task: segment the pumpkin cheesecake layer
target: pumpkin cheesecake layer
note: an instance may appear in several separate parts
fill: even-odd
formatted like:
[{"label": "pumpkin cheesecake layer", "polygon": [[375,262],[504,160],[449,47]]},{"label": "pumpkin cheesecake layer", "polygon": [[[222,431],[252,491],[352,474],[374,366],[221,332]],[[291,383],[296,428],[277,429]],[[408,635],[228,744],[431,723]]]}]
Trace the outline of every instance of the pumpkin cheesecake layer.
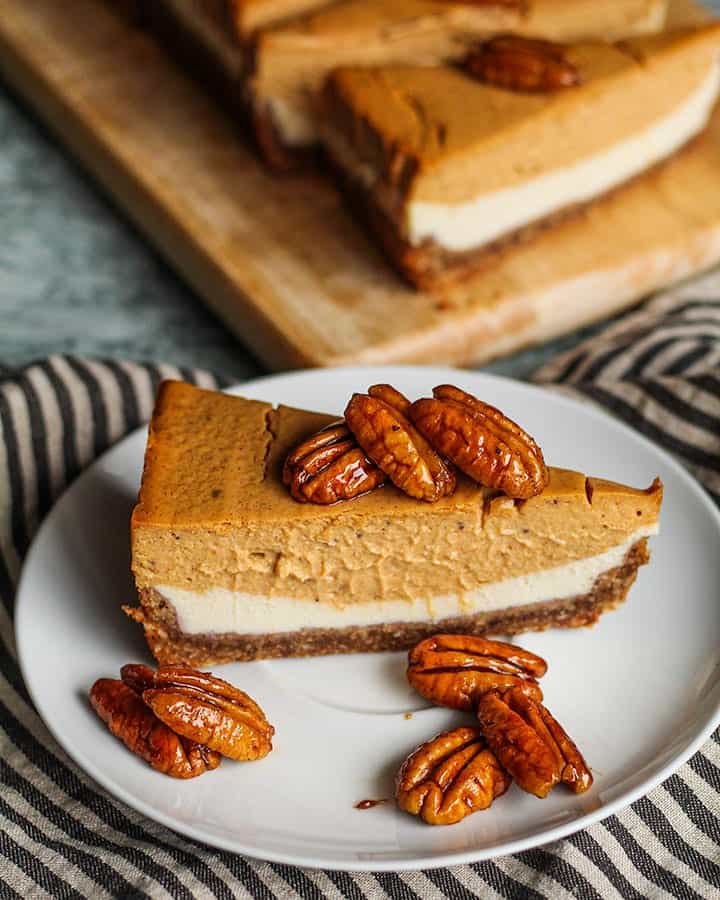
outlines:
[{"label": "pumpkin cheesecake layer", "polygon": [[409,66],[339,69],[331,75],[324,93],[323,139],[332,160],[368,212],[367,217],[399,269],[414,282],[428,287],[438,257],[451,269],[454,255],[466,266],[468,257],[615,189],[672,155],[704,129],[720,91],[720,25],[714,24],[609,44],[591,43],[568,46],[564,55],[579,74],[580,85],[542,93],[525,93],[489,85],[458,69]]},{"label": "pumpkin cheesecake layer", "polygon": [[292,166],[297,149],[305,150],[319,140],[314,111],[315,98],[329,72],[335,67],[351,65],[436,64],[463,56],[472,42],[500,33],[512,33],[568,41],[591,38],[614,40],[662,29],[667,7],[667,0],[617,0],[599,3],[595,0],[533,0],[527,4],[455,3],[437,0],[344,0],[288,23],[265,30],[257,36],[252,74],[248,86],[256,132],[268,160],[278,165]]},{"label": "pumpkin cheesecake layer", "polygon": [[326,507],[294,502],[281,480],[282,463],[289,449],[332,419],[326,416],[205,391],[170,381],[162,386],[150,430],[142,487],[132,522],[133,569],[142,606],[134,615],[142,621],[151,647],[162,660],[187,659],[191,647],[193,661],[399,647],[454,621],[465,629],[546,627],[551,624],[583,624],[622,600],[646,554],[645,538],[656,531],[662,492],[659,482],[642,491],[565,470],[552,468],[549,487],[535,499],[515,502],[460,477],[457,493],[432,505],[412,500],[389,485],[355,500]]}]

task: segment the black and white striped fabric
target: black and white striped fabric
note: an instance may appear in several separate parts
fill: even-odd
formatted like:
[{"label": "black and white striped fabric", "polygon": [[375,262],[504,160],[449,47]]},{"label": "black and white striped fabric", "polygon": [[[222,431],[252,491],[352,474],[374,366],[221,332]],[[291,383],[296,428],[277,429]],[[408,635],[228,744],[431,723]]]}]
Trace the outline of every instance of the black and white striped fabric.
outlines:
[{"label": "black and white striped fabric", "polygon": [[[0,897],[245,898],[301,897],[376,898],[476,898],[717,898],[720,884],[720,732],[716,734],[678,773],[627,810],[565,840],[514,856],[477,864],[411,874],[318,872],[256,861],[205,847],[145,819],[98,788],[63,754],[35,712],[19,673],[13,639],[14,589],[24,553],[41,519],[67,484],[102,451],[149,417],[156,387],[163,377],[178,377],[207,386],[222,386],[222,381],[206,373],[157,366],[53,356],[18,372],[0,369],[0,627],[0,763],[3,787],[0,793]],[[604,405],[680,456],[717,500],[720,496],[720,276],[660,297],[538,373],[537,381],[565,383],[565,389]]]}]

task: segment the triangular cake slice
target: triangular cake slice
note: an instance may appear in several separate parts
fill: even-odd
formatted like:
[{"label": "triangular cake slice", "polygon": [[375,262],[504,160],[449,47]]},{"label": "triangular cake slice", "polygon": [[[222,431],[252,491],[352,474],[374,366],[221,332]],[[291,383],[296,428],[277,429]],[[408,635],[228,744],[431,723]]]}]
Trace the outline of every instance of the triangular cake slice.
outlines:
[{"label": "triangular cake slice", "polygon": [[312,13],[262,31],[256,41],[248,90],[256,136],[267,161],[278,168],[289,169],[319,140],[312,102],[332,68],[349,65],[436,64],[462,57],[470,43],[502,32],[566,41],[589,39],[615,40],[662,30],[668,0],[539,0],[450,2],[443,0],[342,0]]},{"label": "triangular cake slice", "polygon": [[141,606],[128,612],[143,623],[150,648],[161,663],[183,661],[200,666],[234,660],[407,648],[423,637],[439,631],[509,634],[552,626],[576,626],[594,623],[601,613],[622,603],[640,565],[648,561],[647,538],[656,532],[663,488],[657,480],[645,491],[560,469],[551,469],[549,486],[532,500],[514,501],[460,477],[456,493],[433,504],[413,500],[388,485],[359,498],[329,506],[297,503],[282,483],[281,468],[289,449],[331,420],[328,416],[202,390],[179,382],[165,382],[161,389],[150,429],[139,501],[132,517],[132,564]]},{"label": "triangular cake slice", "polygon": [[[478,47],[473,74],[465,68],[410,66],[338,68],[329,78],[324,95],[323,131],[326,148],[340,173],[354,207],[358,207],[398,269],[418,286],[431,288],[476,267],[492,252],[615,189],[676,153],[705,128],[720,91],[720,23],[609,44],[591,43],[551,48],[502,45]],[[539,77],[534,91],[527,91],[527,77],[545,70],[548,82]]]}]

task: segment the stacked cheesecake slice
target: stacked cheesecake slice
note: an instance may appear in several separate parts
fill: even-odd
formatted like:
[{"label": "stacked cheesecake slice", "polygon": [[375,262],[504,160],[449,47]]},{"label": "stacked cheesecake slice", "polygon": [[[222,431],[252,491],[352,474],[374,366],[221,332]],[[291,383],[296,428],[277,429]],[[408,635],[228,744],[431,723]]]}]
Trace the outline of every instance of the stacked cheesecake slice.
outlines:
[{"label": "stacked cheesecake slice", "polygon": [[324,138],[331,158],[343,176],[347,192],[398,269],[414,284],[427,289],[476,268],[480,258],[623,184],[676,153],[705,128],[720,91],[720,26],[714,25],[625,40],[620,43],[578,43],[568,46],[505,38],[489,42],[468,57],[465,68],[403,66],[339,69],[331,74],[325,90]]},{"label": "stacked cheesecake slice", "polygon": [[393,0],[161,0],[156,4],[135,4],[141,18],[201,74],[212,74],[254,134],[261,155],[276,170],[298,169],[311,156],[333,172],[349,202],[397,270],[413,285],[437,294],[482,268],[502,251],[633,180],[676,154],[706,128],[720,91],[720,24],[681,13],[667,0]]},{"label": "stacked cheesecake slice", "polygon": [[461,59],[469,45],[499,33],[529,35],[564,41],[595,37],[610,40],[659,31],[665,23],[668,0],[484,0],[277,0],[160,0],[146,5],[136,0],[122,0],[121,7],[131,10],[134,20],[148,27],[187,67],[240,110],[249,123],[264,161],[277,170],[297,169],[319,144],[316,97],[330,71],[341,65],[436,64]]},{"label": "stacked cheesecake slice", "polygon": [[606,3],[595,0],[535,0],[531,3],[497,2],[449,2],[442,0],[343,0],[300,18],[264,30],[257,34],[253,63],[248,82],[248,96],[256,135],[267,159],[282,168],[290,168],[319,141],[318,114],[315,99],[329,73],[339,66],[434,65],[463,58],[469,46],[500,33],[540,36],[559,41],[572,41],[590,37],[612,40],[660,30],[665,20],[666,0],[615,0]]}]

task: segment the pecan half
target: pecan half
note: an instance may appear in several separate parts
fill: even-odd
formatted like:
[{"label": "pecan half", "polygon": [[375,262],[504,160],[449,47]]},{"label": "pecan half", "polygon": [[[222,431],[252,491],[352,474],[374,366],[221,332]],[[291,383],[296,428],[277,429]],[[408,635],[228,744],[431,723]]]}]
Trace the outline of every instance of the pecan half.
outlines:
[{"label": "pecan half", "polygon": [[427,823],[433,825],[447,825],[456,823],[472,813],[489,807],[495,799],[505,793],[512,780],[501,767],[492,752],[488,750],[479,730],[475,728],[461,727],[438,735],[418,748],[405,760],[396,778],[396,798],[400,808],[414,815],[418,815]]},{"label": "pecan half", "polygon": [[410,406],[410,419],[438,452],[443,454],[469,477],[484,486],[501,490],[512,498],[527,499],[541,492],[550,480],[541,450],[531,436],[498,409],[451,385],[441,385],[433,389],[433,398],[422,398]]},{"label": "pecan half", "polygon": [[456,484],[454,473],[407,418],[410,402],[390,385],[374,385],[364,394],[354,394],[345,411],[346,422],[367,455],[391,480],[402,491],[413,498],[434,502],[454,491]]},{"label": "pecan half", "polygon": [[246,694],[232,685],[210,674],[179,665],[167,665],[159,668],[154,674],[153,687],[144,690],[142,697],[158,718],[178,734],[204,744],[225,756],[238,760],[257,760],[267,755],[272,748],[274,729],[268,722],[261,708]]},{"label": "pecan half", "polygon": [[283,469],[283,482],[288,485],[294,499],[300,502],[309,502],[324,505],[351,499],[375,489],[385,481],[385,474],[369,460],[343,421],[328,426],[303,442],[287,456]]},{"label": "pecan half", "polygon": [[465,68],[473,77],[486,83],[512,91],[547,93],[579,85],[582,81],[579,69],[569,60],[566,46],[548,41],[509,35],[503,35],[491,39],[472,49],[465,59]]},{"label": "pecan half", "polygon": [[185,779],[195,777],[218,767],[221,761],[220,754],[199,743],[178,735],[156,717],[137,692],[121,680],[104,678],[96,680],[90,691],[89,698],[92,706],[114,736],[123,741],[127,748],[150,764],[154,769],[173,777]]},{"label": "pecan half", "polygon": [[481,698],[478,707],[478,716],[483,734],[493,752],[523,790],[544,798],[558,781],[563,781],[576,793],[582,793],[592,785],[593,777],[578,748],[548,710],[522,691],[516,688],[503,692],[488,693]]},{"label": "pecan half", "polygon": [[154,686],[155,672],[153,669],[143,664],[125,664],[121,669],[120,673],[122,681],[136,692],[141,695],[143,691]]},{"label": "pecan half", "polygon": [[542,692],[536,680],[545,674],[548,665],[542,658],[515,645],[471,635],[439,634],[423,640],[409,652],[407,675],[408,681],[421,695],[435,704],[468,711],[474,711],[482,694],[488,691],[516,687],[538,700],[542,700]]}]

